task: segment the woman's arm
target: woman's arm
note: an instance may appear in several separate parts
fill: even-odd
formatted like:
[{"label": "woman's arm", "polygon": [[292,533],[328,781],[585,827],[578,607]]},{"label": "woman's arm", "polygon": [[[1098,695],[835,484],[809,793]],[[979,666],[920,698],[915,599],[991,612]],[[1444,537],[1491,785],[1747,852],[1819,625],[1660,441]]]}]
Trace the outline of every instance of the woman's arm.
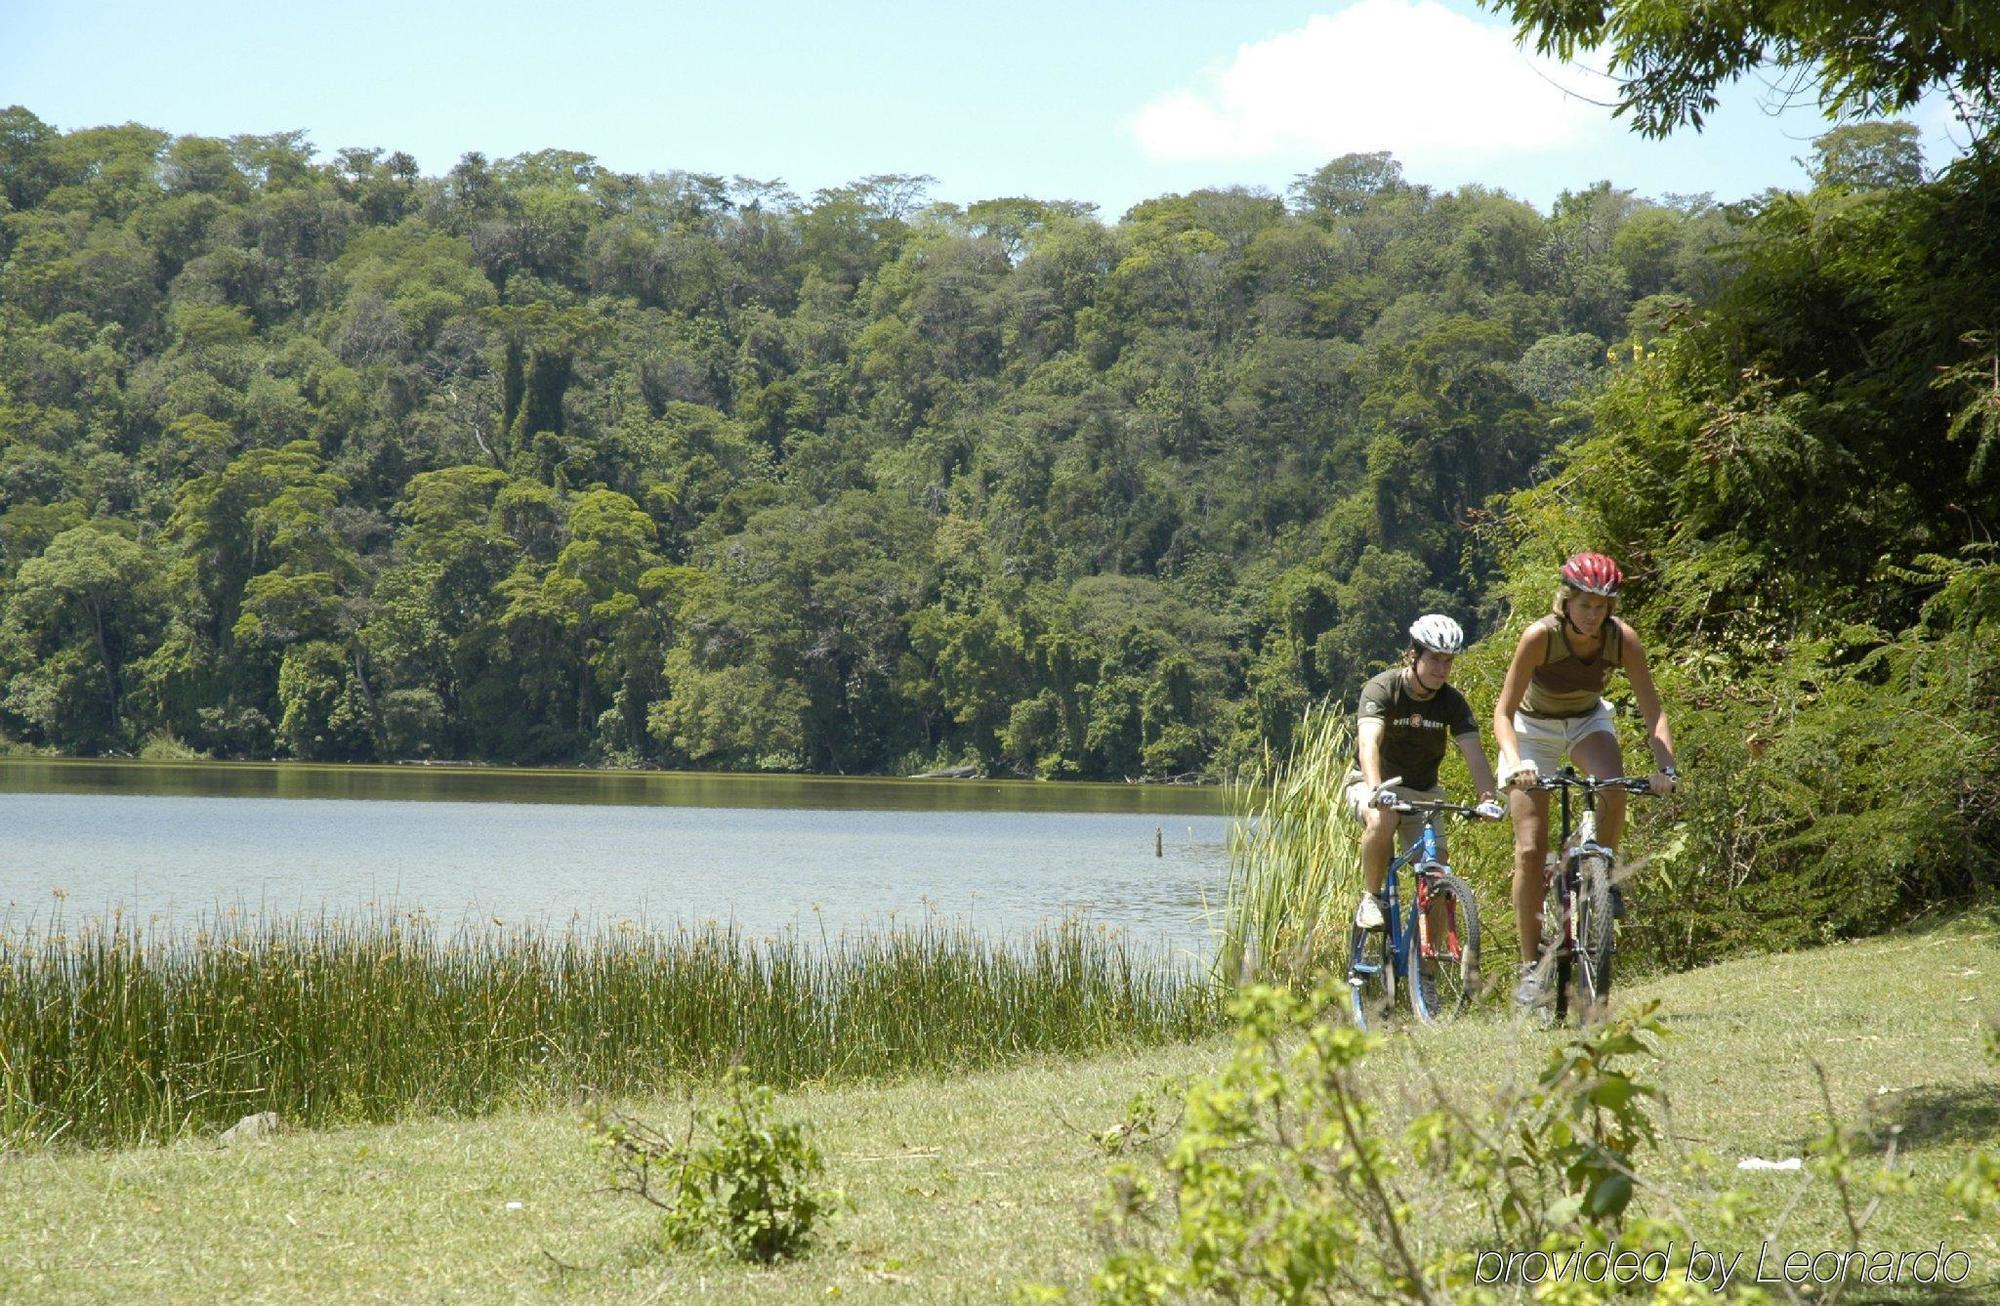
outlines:
[{"label": "woman's arm", "polygon": [[1623,650],[1623,665],[1647,731],[1647,740],[1656,764],[1655,789],[1663,793],[1673,791],[1674,778],[1665,774],[1674,765],[1674,751],[1671,732],[1657,688],[1652,678],[1646,653],[1638,636],[1628,624],[1620,621]]},{"label": "woman's arm", "polygon": [[1538,621],[1524,631],[1515,649],[1502,688],[1494,704],[1493,724],[1499,760],[1499,780],[1504,785],[1519,764],[1519,744],[1512,720],[1524,697],[1531,677],[1545,650],[1545,638]]}]

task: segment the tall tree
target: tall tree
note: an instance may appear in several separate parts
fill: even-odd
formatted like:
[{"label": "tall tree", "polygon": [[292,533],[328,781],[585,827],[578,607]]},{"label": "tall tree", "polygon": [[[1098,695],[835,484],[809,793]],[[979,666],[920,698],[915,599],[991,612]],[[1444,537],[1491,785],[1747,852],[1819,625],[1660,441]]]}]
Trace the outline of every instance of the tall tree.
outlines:
[{"label": "tall tree", "polygon": [[1523,41],[1532,38],[1537,51],[1569,59],[1580,51],[1607,50],[1610,73],[1619,80],[1619,111],[1646,135],[1662,136],[1683,125],[1698,128],[1717,105],[1717,88],[1746,72],[1767,65],[1815,84],[1828,113],[1873,116],[1908,110],[1933,88],[1957,95],[1971,116],[1988,124],[2000,103],[2000,24],[1988,7],[1963,0],[1759,0],[1727,5],[1652,0],[1486,0],[1514,20]]}]

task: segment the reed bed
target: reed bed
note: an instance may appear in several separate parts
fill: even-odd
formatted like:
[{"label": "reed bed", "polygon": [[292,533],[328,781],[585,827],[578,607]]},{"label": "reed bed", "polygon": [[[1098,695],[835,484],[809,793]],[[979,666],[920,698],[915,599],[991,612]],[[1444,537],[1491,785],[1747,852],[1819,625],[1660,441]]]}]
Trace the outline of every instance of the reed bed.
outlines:
[{"label": "reed bed", "polygon": [[1073,921],[1016,941],[996,941],[934,920],[908,930],[806,944],[790,936],[751,942],[721,927],[663,932],[631,927],[445,930],[420,916],[356,919],[298,919],[150,932],[100,926],[0,929],[0,1141],[15,1146],[119,1146],[205,1132],[264,1110],[306,1127],[425,1114],[479,1114],[505,1104],[570,1100],[587,1091],[640,1094],[712,1079],[737,1063],[772,1085],[959,1071],[1034,1054],[1077,1054],[1195,1037],[1221,1024],[1216,988],[1193,970],[1130,949],[1122,937]]},{"label": "reed bed", "polygon": [[1354,752],[1352,720],[1340,704],[1330,701],[1308,708],[1287,756],[1269,756],[1238,784],[1229,856],[1230,867],[1223,928],[1216,955],[1217,977],[1228,984],[1261,982],[1308,986],[1329,973],[1346,969],[1349,921],[1363,882],[1359,861],[1358,827],[1339,810]]}]

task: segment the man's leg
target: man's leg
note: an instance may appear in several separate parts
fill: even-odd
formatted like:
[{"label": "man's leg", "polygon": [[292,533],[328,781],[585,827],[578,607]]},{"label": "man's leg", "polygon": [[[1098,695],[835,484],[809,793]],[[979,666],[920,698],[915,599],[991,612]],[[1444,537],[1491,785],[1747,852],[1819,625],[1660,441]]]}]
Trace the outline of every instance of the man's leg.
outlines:
[{"label": "man's leg", "polygon": [[1381,928],[1386,918],[1386,906],[1380,902],[1379,894],[1383,888],[1393,851],[1399,814],[1384,809],[1371,807],[1365,811],[1361,855],[1365,892],[1356,909],[1354,924],[1363,929]]},{"label": "man's leg", "polygon": [[1399,817],[1396,812],[1372,806],[1366,812],[1364,829],[1361,842],[1361,865],[1366,887],[1372,893],[1379,893],[1383,888],[1389,864],[1393,856],[1395,838]]}]

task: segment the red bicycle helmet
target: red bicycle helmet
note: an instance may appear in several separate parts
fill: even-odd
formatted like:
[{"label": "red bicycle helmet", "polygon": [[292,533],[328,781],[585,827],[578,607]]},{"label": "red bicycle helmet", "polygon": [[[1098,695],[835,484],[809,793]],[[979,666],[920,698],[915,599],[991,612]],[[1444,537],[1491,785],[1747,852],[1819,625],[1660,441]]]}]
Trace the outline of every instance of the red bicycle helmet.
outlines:
[{"label": "red bicycle helmet", "polygon": [[1624,579],[1617,563],[1607,555],[1594,552],[1581,552],[1568,559],[1560,570],[1563,583],[1582,591],[1608,597],[1617,597]]}]

